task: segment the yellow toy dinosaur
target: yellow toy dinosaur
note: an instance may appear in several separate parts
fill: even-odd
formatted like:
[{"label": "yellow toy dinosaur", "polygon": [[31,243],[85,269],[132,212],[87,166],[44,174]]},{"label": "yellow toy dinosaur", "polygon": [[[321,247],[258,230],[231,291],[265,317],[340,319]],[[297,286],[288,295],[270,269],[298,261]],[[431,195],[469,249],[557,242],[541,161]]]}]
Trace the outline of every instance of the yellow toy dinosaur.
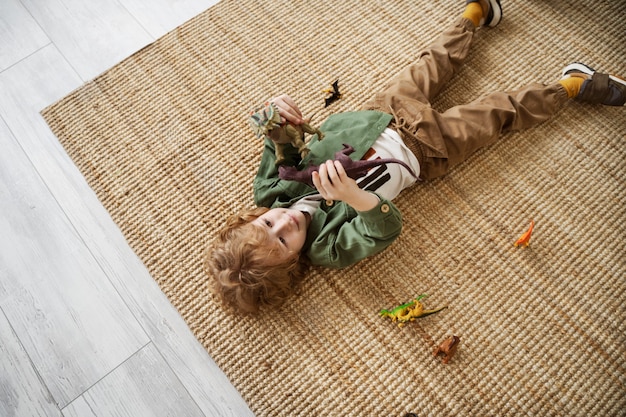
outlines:
[{"label": "yellow toy dinosaur", "polygon": [[428,296],[426,294],[422,294],[411,301],[391,309],[392,310],[383,309],[378,313],[382,317],[389,317],[393,322],[397,322],[399,327],[401,327],[407,322],[436,313],[448,307],[447,306],[430,310],[426,310],[420,301]]}]

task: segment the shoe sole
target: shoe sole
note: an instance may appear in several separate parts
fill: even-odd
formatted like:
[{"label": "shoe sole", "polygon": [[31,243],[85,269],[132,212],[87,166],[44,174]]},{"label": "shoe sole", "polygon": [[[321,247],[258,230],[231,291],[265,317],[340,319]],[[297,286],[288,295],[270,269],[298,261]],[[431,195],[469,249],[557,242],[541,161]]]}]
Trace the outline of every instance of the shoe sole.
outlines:
[{"label": "shoe sole", "polygon": [[499,0],[489,0],[490,10],[492,11],[492,15],[491,20],[482,26],[494,27],[498,25],[502,19],[503,14],[501,5]]},{"label": "shoe sole", "polygon": [[568,75],[572,73],[582,73],[587,75],[592,76],[595,71],[593,68],[586,65],[582,63],[576,62],[575,62],[568,65],[564,68],[562,72],[562,76],[564,76]]}]

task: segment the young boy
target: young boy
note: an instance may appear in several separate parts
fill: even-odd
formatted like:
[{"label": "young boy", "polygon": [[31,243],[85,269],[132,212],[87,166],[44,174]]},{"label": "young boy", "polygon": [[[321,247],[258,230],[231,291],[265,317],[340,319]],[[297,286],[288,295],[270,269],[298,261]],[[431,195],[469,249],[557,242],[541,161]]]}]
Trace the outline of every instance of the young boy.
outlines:
[{"label": "young boy", "polygon": [[[206,268],[213,277],[212,289],[224,303],[245,312],[255,312],[262,305],[278,305],[289,295],[297,281],[302,278],[309,264],[338,268],[346,267],[383,250],[397,238],[402,228],[402,216],[391,201],[403,190],[416,182],[416,178],[398,164],[388,164],[372,170],[356,181],[348,177],[341,164],[331,160],[345,142],[356,150],[350,157],[355,160],[393,157],[407,163],[422,181],[438,177],[466,159],[478,149],[494,142],[502,133],[528,128],[549,119],[571,98],[604,105],[623,106],[626,100],[626,80],[596,72],[586,65],[577,63],[565,67],[561,80],[551,85],[533,84],[516,91],[494,93],[466,105],[454,107],[442,113],[433,110],[429,103],[458,69],[467,55],[476,28],[481,26],[494,27],[501,21],[502,11],[499,0],[467,0],[464,13],[411,65],[405,69],[358,111],[331,115],[320,127],[325,137],[320,141],[315,136],[309,145],[310,153],[303,159],[295,148],[286,151],[287,162],[301,169],[312,163],[320,166],[319,171],[312,174],[313,188],[306,184],[278,179],[273,142],[266,139],[262,159],[254,184],[254,198],[258,207],[231,217],[207,251]],[[303,123],[303,116],[296,103],[286,94],[269,100],[281,117],[281,122]]]}]

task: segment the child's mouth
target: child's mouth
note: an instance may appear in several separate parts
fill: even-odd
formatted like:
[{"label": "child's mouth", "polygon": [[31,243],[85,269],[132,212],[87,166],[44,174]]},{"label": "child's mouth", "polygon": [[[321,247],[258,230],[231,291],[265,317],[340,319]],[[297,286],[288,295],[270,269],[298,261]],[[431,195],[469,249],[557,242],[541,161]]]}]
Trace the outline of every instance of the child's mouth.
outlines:
[{"label": "child's mouth", "polygon": [[296,217],[290,214],[288,214],[289,218],[296,224],[298,231],[300,226],[299,222]]}]

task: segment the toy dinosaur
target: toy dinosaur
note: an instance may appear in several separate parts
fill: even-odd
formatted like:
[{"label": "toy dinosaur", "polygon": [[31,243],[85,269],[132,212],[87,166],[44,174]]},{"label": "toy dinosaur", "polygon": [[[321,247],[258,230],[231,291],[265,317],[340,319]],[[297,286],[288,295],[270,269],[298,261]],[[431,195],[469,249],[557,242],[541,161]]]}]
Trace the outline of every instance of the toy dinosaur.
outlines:
[{"label": "toy dinosaur", "polygon": [[342,98],[342,93],[340,93],[338,85],[338,79],[331,84],[331,88],[325,89],[324,88],[323,92],[331,95],[327,97],[326,99],[325,97],[325,107],[328,107],[329,105]]},{"label": "toy dinosaur", "polygon": [[534,226],[535,225],[534,220],[531,220],[530,226],[526,232],[520,236],[520,237],[514,244],[515,247],[522,245],[526,247],[528,247],[530,243],[530,240]]},{"label": "toy dinosaur", "polygon": [[447,338],[434,350],[433,355],[437,356],[441,354],[445,356],[442,361],[445,365],[454,355],[460,343],[460,338],[454,335]]},{"label": "toy dinosaur", "polygon": [[307,155],[309,151],[304,140],[304,133],[317,134],[319,140],[322,140],[323,134],[319,129],[311,127],[308,123],[303,123],[299,125],[295,125],[289,122],[281,123],[281,118],[277,107],[272,103],[266,102],[263,108],[258,109],[251,113],[250,124],[255,133],[258,138],[262,138],[271,139],[275,145],[276,165],[280,165],[286,161],[284,154],[284,148],[288,143],[295,147],[303,158]]},{"label": "toy dinosaur", "polygon": [[[402,161],[394,158],[384,158],[378,159],[354,161],[348,156],[354,152],[354,148],[347,144],[343,144],[343,149],[335,153],[335,160],[341,163],[348,177],[356,180],[366,174],[369,169],[382,165],[390,163],[395,163],[399,164],[405,168],[416,178],[418,178],[410,167]],[[283,166],[279,167],[279,179],[298,181],[313,187],[312,178],[312,173],[319,171],[319,166],[311,165],[299,172],[295,167],[287,166]]]},{"label": "toy dinosaur", "polygon": [[436,313],[446,308],[446,306],[437,309],[425,310],[421,300],[429,296],[426,294],[422,294],[411,301],[396,307],[390,310],[383,309],[378,313],[382,317],[390,317],[393,322],[398,322],[398,326],[401,327],[407,322]]}]

